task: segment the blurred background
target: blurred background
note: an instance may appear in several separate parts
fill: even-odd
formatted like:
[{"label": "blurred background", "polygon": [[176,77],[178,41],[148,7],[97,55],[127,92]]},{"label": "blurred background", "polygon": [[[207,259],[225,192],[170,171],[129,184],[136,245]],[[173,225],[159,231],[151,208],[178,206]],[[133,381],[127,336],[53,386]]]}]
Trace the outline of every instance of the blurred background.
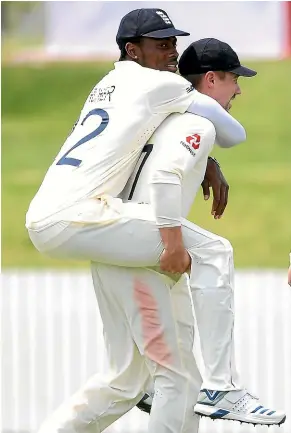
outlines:
[{"label": "blurred background", "polygon": [[[40,255],[31,244],[25,229],[25,213],[47,170],[78,116],[86,97],[96,83],[112,66],[119,57],[115,37],[121,17],[134,8],[157,7],[166,10],[176,27],[188,30],[192,36],[178,39],[180,53],[191,41],[204,37],[214,37],[228,42],[238,53],[245,64],[257,70],[259,75],[251,79],[241,79],[242,96],[236,99],[231,113],[245,125],[248,136],[247,142],[230,150],[215,149],[213,154],[219,161],[230,187],[229,202],[224,217],[216,222],[210,216],[211,203],[205,203],[200,193],[188,218],[205,228],[229,239],[234,247],[236,274],[236,317],[237,357],[244,383],[263,399],[267,406],[285,409],[288,420],[280,432],[291,433],[291,292],[286,280],[291,246],[291,79],[291,2],[253,1],[122,2],[82,1],[27,2],[1,1],[1,17],[2,78],[1,82],[2,128],[2,328],[2,432],[35,433],[44,418],[91,375],[103,371],[105,360],[101,323],[91,281],[88,263],[53,260]],[[148,417],[134,409],[111,428],[112,432],[145,431]],[[212,423],[202,420],[201,433],[250,432],[249,427],[219,421]],[[259,426],[257,432],[267,431]]]}]

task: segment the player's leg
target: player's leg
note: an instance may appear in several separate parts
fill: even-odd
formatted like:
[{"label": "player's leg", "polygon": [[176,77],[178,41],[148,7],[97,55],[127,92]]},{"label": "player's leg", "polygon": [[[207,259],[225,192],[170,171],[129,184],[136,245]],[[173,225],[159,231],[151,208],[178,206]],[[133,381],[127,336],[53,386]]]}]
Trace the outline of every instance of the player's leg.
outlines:
[{"label": "player's leg", "polygon": [[[179,335],[181,351],[185,353],[184,359],[191,376],[195,381],[196,396],[193,402],[193,407],[196,402],[198,396],[197,392],[200,388],[202,383],[202,379],[194,356],[195,361],[186,355],[193,349],[194,339],[194,326],[193,313],[191,299],[190,299],[188,275],[184,274],[171,289],[171,293],[173,309],[177,322],[177,327]],[[138,408],[150,414],[154,393],[154,387],[153,382],[149,382],[146,390],[146,394],[143,398],[137,405]],[[188,426],[191,430],[191,425]]]},{"label": "player's leg", "polygon": [[259,424],[280,424],[284,422],[286,417],[283,411],[278,411],[265,407],[257,398],[253,396],[245,389],[240,387],[239,380],[235,364],[233,331],[234,325],[234,298],[233,294],[234,282],[234,270],[232,245],[228,241],[184,220],[183,226],[185,230],[187,226],[190,232],[195,230],[199,247],[188,243],[191,236],[185,236],[185,244],[191,256],[191,263],[190,286],[199,334],[204,367],[203,376],[203,387],[200,392],[195,407],[195,412],[212,418],[237,420],[248,423]]},{"label": "player's leg", "polygon": [[[73,396],[68,399],[50,416],[43,423],[38,433],[100,433],[136,405],[144,394],[147,381],[149,377],[149,370],[133,339],[127,319],[114,293],[115,286],[112,291],[110,286],[105,288],[99,280],[98,273],[94,272],[94,284],[103,325],[104,336],[106,341],[108,366],[106,374],[92,376]],[[120,280],[114,282],[117,289]]]},{"label": "player's leg", "polygon": [[200,337],[201,349],[205,369],[204,384],[198,398],[198,402],[195,406],[196,412],[214,418],[235,419],[256,424],[279,424],[285,421],[285,414],[281,411],[269,410],[246,390],[239,387],[238,377],[235,365],[233,331],[234,324],[233,303],[234,271],[232,246],[228,241],[186,221],[183,221],[183,232],[186,246],[191,256],[192,260],[190,279],[190,285]]},{"label": "player's leg", "polygon": [[[100,433],[134,407],[140,400],[144,394],[145,384],[149,374],[148,370],[136,346],[133,354],[124,353],[125,361],[129,356],[133,356],[131,362],[140,364],[141,368],[138,372],[136,365],[134,368],[128,367],[128,372],[123,371],[123,374],[114,376],[94,375],[88,380],[84,386],[62,404],[54,413],[49,416],[39,428],[38,433]],[[124,380],[127,376],[132,382]],[[134,391],[139,387],[139,390],[136,395]],[[143,382],[141,382],[141,377],[144,373]]]},{"label": "player's leg", "polygon": [[[233,308],[233,284],[232,280],[233,266],[233,254],[231,245],[228,241],[205,230],[183,219],[182,224],[184,242],[192,260],[190,279],[190,284],[194,302],[201,343],[204,362],[207,367],[204,386],[209,394],[201,393],[200,402],[205,398],[205,402],[210,404],[218,402],[214,396],[222,397],[217,392],[235,391],[238,389],[233,354],[233,329],[234,325]],[[156,266],[163,247],[151,206],[118,202],[115,208],[103,206],[100,211],[98,200],[91,201],[86,210],[80,212],[79,220],[71,224],[58,235],[44,244],[41,240],[39,244],[55,256],[94,260],[124,266]],[[263,415],[266,423],[277,423],[282,414],[277,412],[269,416]],[[36,247],[42,234],[33,234]],[[242,391],[243,395],[236,394],[239,400],[245,397],[246,392]],[[45,231],[45,239],[49,238],[47,231]],[[256,404],[249,395],[252,404]],[[102,226],[100,220],[106,222]],[[232,401],[237,397],[231,396]]]},{"label": "player's leg", "polygon": [[[233,270],[232,247],[228,241],[205,230],[183,219],[182,222],[183,238],[192,260],[190,279],[190,284],[193,297],[200,337],[204,362],[207,367],[204,378],[204,388],[223,391],[235,389],[237,381],[233,357],[233,287],[232,276]],[[89,259],[124,266],[148,266],[157,265],[163,247],[151,206],[128,203],[117,202],[119,209],[114,213],[113,207],[107,208],[101,206],[100,202],[91,200],[80,214],[78,220],[62,231],[60,235],[56,236],[44,244],[44,248],[50,249],[50,254],[56,256]],[[105,225],[94,223],[95,219],[107,221]]]},{"label": "player's leg", "polygon": [[[190,283],[201,341],[204,362],[207,367],[204,378],[204,388],[223,391],[236,389],[237,381],[233,357],[233,287],[232,276],[233,270],[232,247],[228,241],[205,230],[183,219],[182,224],[184,242],[192,260],[190,279]],[[117,201],[115,214],[112,204],[108,209],[97,200],[90,200],[80,213],[79,220],[73,223],[57,236],[45,244],[45,248],[51,248],[50,254],[56,256],[84,259],[124,266],[148,266],[157,265],[163,247],[151,206],[134,203],[124,203]],[[107,221],[108,224],[94,223],[97,219]]]},{"label": "player's leg", "polygon": [[[71,218],[67,213],[60,213],[59,218],[69,218],[57,222],[51,226],[42,228],[39,224],[33,229],[28,230],[32,242],[39,251],[54,257],[65,258],[71,258],[108,264],[122,266],[144,267],[158,265],[163,246],[151,206],[146,204],[131,203],[125,203],[113,198],[110,208],[98,200],[88,200],[77,214],[76,210]],[[113,210],[114,204],[119,210]]]},{"label": "player's leg", "polygon": [[[133,268],[123,268],[95,263],[92,267],[93,277],[97,274],[104,287],[109,287],[117,284],[116,290],[119,302],[123,304],[134,339],[139,348],[140,352],[147,360],[147,364],[153,378],[155,391],[149,426],[149,432],[172,433],[176,432],[191,433],[197,431],[199,418],[193,413],[193,407],[198,395],[201,383],[201,378],[196,365],[192,350],[193,342],[193,314],[191,308],[191,303],[187,285],[185,291],[185,283],[177,284],[171,279],[166,276],[150,270]],[[185,306],[184,319],[179,324],[176,319],[177,310],[182,316],[182,311]],[[172,290],[178,294],[172,298]],[[179,298],[181,302],[180,305],[175,305]],[[129,297],[129,287],[131,292]]]}]

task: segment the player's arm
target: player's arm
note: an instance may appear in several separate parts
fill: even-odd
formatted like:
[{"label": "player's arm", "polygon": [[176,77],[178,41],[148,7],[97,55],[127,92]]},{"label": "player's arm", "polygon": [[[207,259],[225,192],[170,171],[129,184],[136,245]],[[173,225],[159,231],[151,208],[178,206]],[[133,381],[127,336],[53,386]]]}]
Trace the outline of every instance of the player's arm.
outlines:
[{"label": "player's arm", "polygon": [[202,187],[205,201],[210,198],[210,189],[212,189],[213,199],[211,213],[215,219],[221,218],[227,205],[228,199],[229,186],[221,170],[220,166],[218,162],[215,158],[209,156],[208,159],[207,166],[204,179],[202,183]]},{"label": "player's arm", "polygon": [[193,170],[196,164],[203,158],[207,158],[209,152],[213,145],[215,138],[215,130],[212,124],[208,123],[208,127],[199,131],[199,147],[194,141],[192,145],[184,141],[186,137],[196,134],[194,130],[185,131],[181,134],[174,135],[174,137],[165,136],[165,139],[169,145],[166,153],[161,155],[158,162],[155,163],[155,168],[149,181],[150,193],[150,201],[153,207],[157,225],[159,229],[164,246],[164,250],[160,263],[163,270],[170,272],[185,272],[184,266],[190,265],[190,259],[185,249],[182,234],[181,222],[182,208],[182,189],[181,187],[183,178],[189,171]]},{"label": "player's arm", "polygon": [[214,99],[195,90],[195,98],[186,111],[209,119],[214,124],[216,131],[216,142],[220,147],[227,148],[232,147],[246,140],[246,132],[242,125],[234,118]]},{"label": "player's arm", "polygon": [[149,105],[154,112],[165,113],[171,113],[176,112],[183,113],[187,111],[194,114],[207,118],[212,122],[216,130],[216,140],[218,145],[226,148],[231,147],[246,140],[246,132],[242,125],[235,119],[214,99],[195,90],[191,84],[181,76],[167,72],[160,72],[157,80],[156,87],[149,89],[148,95]]}]

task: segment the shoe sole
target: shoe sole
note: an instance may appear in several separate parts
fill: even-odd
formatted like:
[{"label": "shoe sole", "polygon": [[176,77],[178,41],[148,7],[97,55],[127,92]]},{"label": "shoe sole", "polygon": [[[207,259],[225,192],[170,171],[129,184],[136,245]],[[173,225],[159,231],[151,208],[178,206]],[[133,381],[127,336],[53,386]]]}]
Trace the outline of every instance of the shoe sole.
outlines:
[{"label": "shoe sole", "polygon": [[242,423],[246,423],[256,425],[277,425],[279,426],[284,423],[286,419],[286,415],[276,419],[272,418],[260,417],[254,414],[248,414],[247,416],[222,409],[215,407],[215,412],[213,412],[213,407],[205,405],[196,404],[194,408],[194,412],[199,415],[210,418],[214,420],[216,419],[227,420],[238,421]]}]

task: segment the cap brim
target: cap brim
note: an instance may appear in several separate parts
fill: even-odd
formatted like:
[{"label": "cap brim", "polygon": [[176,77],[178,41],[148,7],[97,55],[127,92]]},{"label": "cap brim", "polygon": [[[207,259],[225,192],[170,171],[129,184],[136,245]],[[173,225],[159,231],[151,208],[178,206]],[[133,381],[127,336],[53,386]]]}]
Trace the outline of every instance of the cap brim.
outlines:
[{"label": "cap brim", "polygon": [[152,38],[160,39],[172,37],[177,36],[188,36],[191,34],[190,33],[170,27],[171,28],[167,28],[159,30],[158,30],[144,34],[141,36]]},{"label": "cap brim", "polygon": [[253,70],[241,65],[242,66],[240,66],[229,71],[240,76],[248,77],[252,77],[256,75],[257,73],[257,72]]}]

